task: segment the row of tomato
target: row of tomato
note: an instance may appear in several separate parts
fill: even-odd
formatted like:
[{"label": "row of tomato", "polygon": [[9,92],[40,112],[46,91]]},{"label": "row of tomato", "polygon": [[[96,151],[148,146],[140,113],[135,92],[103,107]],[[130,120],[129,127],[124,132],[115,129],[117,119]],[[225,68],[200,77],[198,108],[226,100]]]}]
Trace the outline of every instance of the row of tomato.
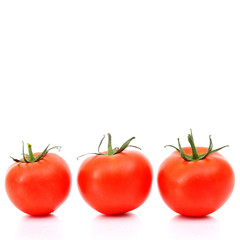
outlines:
[{"label": "row of tomato", "polygon": [[[234,186],[234,173],[232,168],[223,156],[217,152],[226,146],[213,150],[213,146],[211,138],[209,136],[209,147],[195,147],[192,132],[187,136],[191,147],[186,147],[182,148],[178,138],[178,147],[167,145],[176,149],[168,158],[164,160],[160,166],[157,179],[158,183],[159,191],[164,201],[171,209],[180,214],[191,216],[203,216],[212,213],[223,205],[232,193]],[[101,141],[98,148],[98,152],[94,153],[83,161],[78,172],[77,182],[80,193],[86,202],[94,209],[104,214],[119,214],[127,212],[137,208],[146,200],[149,194],[152,182],[152,168],[148,159],[138,150],[129,150],[128,147],[137,147],[130,144],[134,137],[129,139],[119,148],[112,148],[111,135],[107,133],[108,139],[108,150],[104,152],[99,151],[104,138]],[[48,152],[59,147],[47,147],[43,152],[33,153],[31,145],[28,143],[28,154],[25,154],[23,145],[23,158],[18,160],[14,158],[15,163],[9,167],[6,175],[5,186],[9,198],[16,207],[27,214],[34,215],[43,215],[48,214],[56,210],[66,199],[70,191],[71,185],[71,173],[67,164],[59,155]]]}]

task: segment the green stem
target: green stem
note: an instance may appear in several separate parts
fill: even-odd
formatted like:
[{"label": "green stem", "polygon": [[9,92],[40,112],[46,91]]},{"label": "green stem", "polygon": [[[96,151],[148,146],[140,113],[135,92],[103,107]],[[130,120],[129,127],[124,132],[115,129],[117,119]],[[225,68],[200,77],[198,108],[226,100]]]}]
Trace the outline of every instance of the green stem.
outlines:
[{"label": "green stem", "polygon": [[28,150],[29,154],[28,159],[29,162],[34,162],[35,159],[32,151],[32,147],[31,144],[27,144],[28,146]]},{"label": "green stem", "polygon": [[[24,150],[24,143],[22,140],[22,151],[23,159],[24,161],[22,162],[28,163],[29,162],[26,158],[26,156]],[[19,159],[19,161],[20,161],[20,160]]]},{"label": "green stem", "polygon": [[114,153],[112,146],[111,134],[110,133],[106,134],[108,135],[108,155],[113,155]]},{"label": "green stem", "polygon": [[190,144],[192,151],[192,155],[189,155],[185,154],[181,146],[179,138],[178,140],[178,144],[179,148],[176,147],[172,145],[166,145],[165,147],[167,146],[172,147],[178,151],[183,159],[187,161],[193,161],[200,160],[205,158],[210,154],[214,153],[226,147],[228,147],[228,145],[222,147],[214,150],[213,149],[212,151],[213,147],[211,136],[209,136],[209,141],[210,141],[208,149],[206,153],[202,154],[199,155],[195,146],[194,140],[193,138],[192,131],[190,128],[190,134],[188,134],[188,140]]},{"label": "green stem", "polygon": [[29,155],[25,154],[24,149],[24,141],[23,143],[22,151],[23,159],[24,160],[19,160],[12,157],[11,157],[15,162],[30,163],[36,162],[44,158],[49,151],[53,149],[58,149],[60,152],[61,147],[60,146],[56,146],[49,148],[50,145],[49,145],[45,148],[43,152],[35,157],[34,156],[33,152],[32,151],[32,145],[30,144],[26,144],[28,145],[28,149]]},{"label": "green stem", "polygon": [[195,145],[192,133],[192,131],[190,128],[191,133],[189,134],[188,135],[188,140],[191,146],[192,150],[192,158],[194,159],[198,159],[199,156],[198,155]]},{"label": "green stem", "polygon": [[99,145],[98,148],[98,153],[90,153],[84,154],[78,157],[77,159],[79,159],[79,158],[88,154],[103,155],[113,155],[118,154],[125,150],[128,147],[132,147],[137,148],[141,150],[139,147],[131,145],[129,145],[132,140],[136,138],[134,137],[133,137],[129,139],[125,142],[124,142],[120,148],[117,147],[113,148],[112,145],[112,138],[110,133],[106,134],[108,135],[108,150],[107,154],[102,152],[100,152],[100,148],[105,137],[105,134],[104,136],[101,140]]}]

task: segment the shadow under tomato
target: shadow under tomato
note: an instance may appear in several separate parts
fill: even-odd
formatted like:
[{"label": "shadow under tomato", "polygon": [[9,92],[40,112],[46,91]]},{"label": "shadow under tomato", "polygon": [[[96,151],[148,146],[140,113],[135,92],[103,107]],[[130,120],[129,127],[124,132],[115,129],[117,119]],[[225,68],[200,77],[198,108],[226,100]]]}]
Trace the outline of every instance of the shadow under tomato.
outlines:
[{"label": "shadow under tomato", "polygon": [[99,214],[96,218],[97,219],[114,219],[129,218],[137,218],[137,216],[135,214],[131,213],[120,213],[122,214],[107,215],[103,214]]},{"label": "shadow under tomato", "polygon": [[141,227],[140,221],[139,219],[135,214],[131,213],[123,213],[125,214],[113,215],[103,215],[101,214],[95,217],[92,222],[90,232],[91,239],[101,239],[105,240],[112,239],[118,240],[119,239],[137,239],[140,233]]},{"label": "shadow under tomato", "polygon": [[22,217],[19,223],[16,234],[16,239],[20,240],[23,239],[28,239],[41,240],[39,239],[50,240],[59,240],[63,239],[62,235],[61,224],[60,220],[56,216],[52,214],[47,214],[49,215],[39,216],[33,216],[27,215]]},{"label": "shadow under tomato", "polygon": [[220,237],[220,227],[218,222],[217,219],[211,216],[195,217],[191,217],[179,215],[177,215],[172,218],[169,223],[169,227],[168,232],[171,240],[172,239],[180,239],[178,240],[185,239],[183,240],[202,239],[206,240],[219,239]]}]

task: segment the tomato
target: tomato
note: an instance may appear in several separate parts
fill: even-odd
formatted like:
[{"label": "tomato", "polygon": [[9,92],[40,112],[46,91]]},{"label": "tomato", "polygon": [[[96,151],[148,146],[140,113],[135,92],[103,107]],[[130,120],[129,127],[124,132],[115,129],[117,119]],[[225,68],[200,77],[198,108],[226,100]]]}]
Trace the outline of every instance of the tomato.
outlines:
[{"label": "tomato", "polygon": [[209,148],[203,147],[195,147],[192,134],[192,133],[187,137],[192,147],[186,147],[182,148],[179,141],[179,149],[175,147],[176,151],[171,154],[168,158],[164,160],[160,166],[158,174],[158,185],[160,193],[165,203],[174,211],[180,214],[188,216],[205,216],[217,210],[224,204],[231,194],[233,190],[235,181],[233,169],[223,156],[216,152],[224,147],[212,151],[212,141],[210,136],[210,144]]},{"label": "tomato", "polygon": [[65,200],[70,192],[71,180],[71,175],[70,170],[66,162],[59,156],[53,153],[48,153],[48,151],[56,147],[50,149],[46,148],[42,153],[38,153],[32,154],[31,145],[28,145],[29,151],[29,155],[23,154],[24,158],[20,160],[14,159],[17,162],[10,166],[7,172],[5,182],[6,191],[10,200],[17,208],[25,213],[32,215],[46,215],[56,210]]},{"label": "tomato", "polygon": [[103,214],[119,214],[127,212],[137,208],[146,200],[150,191],[152,180],[152,169],[149,161],[143,154],[138,151],[130,150],[125,149],[133,138],[129,139],[119,150],[118,148],[112,149],[111,144],[111,135],[108,134],[109,137],[108,152],[100,153],[100,152],[93,156],[88,157],[81,165],[78,172],[78,178],[77,178],[79,190],[85,201],[93,208]]}]

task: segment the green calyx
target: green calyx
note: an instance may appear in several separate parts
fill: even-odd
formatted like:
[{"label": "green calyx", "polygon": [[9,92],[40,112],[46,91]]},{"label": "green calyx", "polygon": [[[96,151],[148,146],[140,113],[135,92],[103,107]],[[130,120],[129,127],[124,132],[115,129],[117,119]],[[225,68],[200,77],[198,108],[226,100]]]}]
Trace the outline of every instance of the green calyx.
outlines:
[{"label": "green calyx", "polygon": [[134,139],[136,138],[134,137],[133,137],[129,139],[126,142],[125,141],[119,149],[118,147],[112,148],[112,138],[110,133],[106,134],[108,135],[108,152],[106,153],[100,152],[100,148],[102,144],[102,143],[106,136],[104,135],[100,142],[99,146],[98,147],[98,152],[96,153],[90,153],[84,154],[78,157],[77,159],[78,159],[84,156],[89,154],[102,155],[115,155],[120,153],[128,147],[133,147],[137,148],[141,150],[140,148],[136,146],[130,145],[130,142]]},{"label": "green calyx", "polygon": [[61,147],[59,146],[55,146],[50,148],[49,149],[50,145],[47,146],[42,153],[34,157],[34,155],[32,151],[32,146],[31,144],[27,144],[28,146],[28,154],[25,154],[24,149],[24,143],[23,141],[22,151],[23,159],[21,160],[16,159],[12,157],[11,157],[15,162],[30,163],[36,162],[44,158],[49,151],[53,149],[58,149],[60,152]]},{"label": "green calyx", "polygon": [[226,147],[228,147],[228,145],[226,145],[220,148],[213,150],[213,146],[211,136],[210,134],[209,138],[209,142],[210,141],[209,145],[208,150],[206,153],[202,154],[198,154],[197,149],[196,149],[192,133],[192,131],[190,128],[190,134],[188,134],[188,140],[190,144],[192,151],[192,155],[189,155],[185,154],[181,146],[179,138],[178,139],[178,144],[179,148],[176,147],[172,145],[166,145],[165,147],[169,146],[172,147],[178,151],[183,159],[187,161],[193,161],[200,160],[205,158],[210,154],[214,153]]}]

